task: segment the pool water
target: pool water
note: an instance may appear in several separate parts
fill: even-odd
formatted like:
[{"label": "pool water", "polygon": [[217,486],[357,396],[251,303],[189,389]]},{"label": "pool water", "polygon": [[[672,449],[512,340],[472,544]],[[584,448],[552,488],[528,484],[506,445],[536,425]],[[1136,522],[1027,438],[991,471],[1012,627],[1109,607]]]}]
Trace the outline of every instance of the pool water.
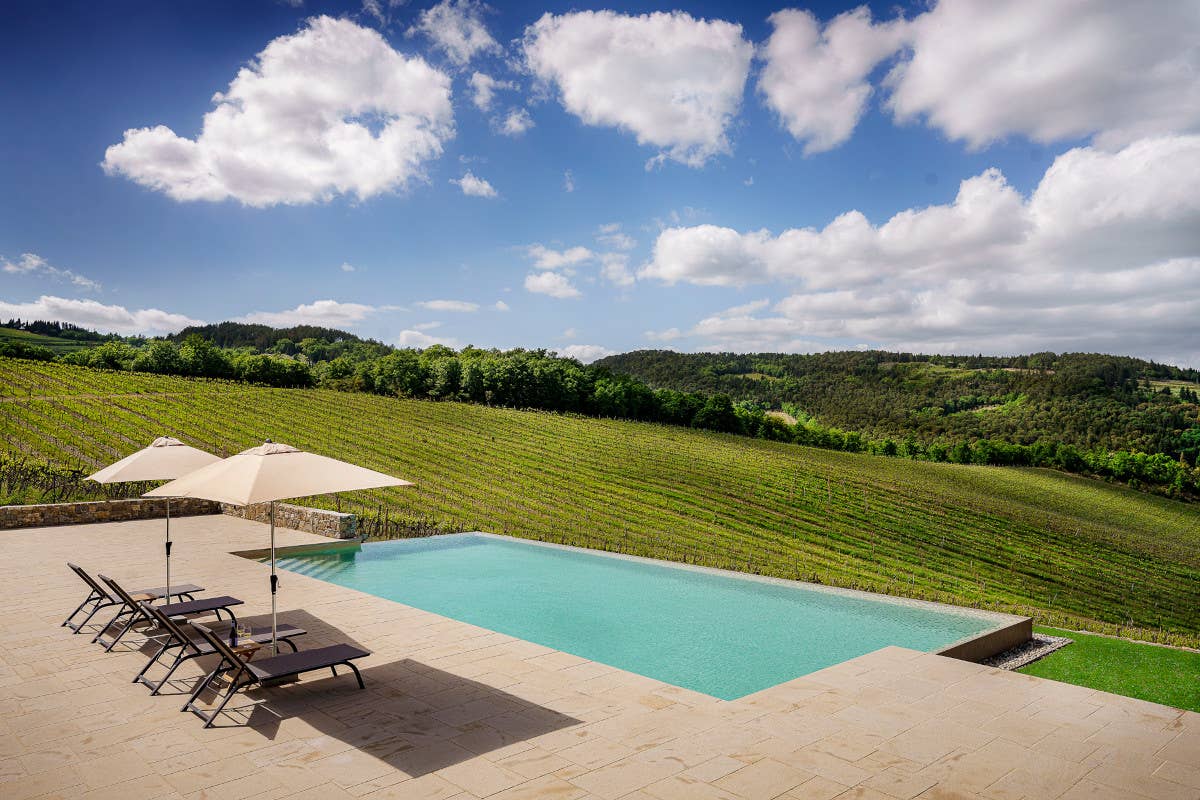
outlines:
[{"label": "pool water", "polygon": [[724,699],[735,699],[891,644],[930,652],[997,626],[996,619],[983,615],[767,581],[478,534],[459,534],[419,539],[390,541],[280,558],[280,567]]}]

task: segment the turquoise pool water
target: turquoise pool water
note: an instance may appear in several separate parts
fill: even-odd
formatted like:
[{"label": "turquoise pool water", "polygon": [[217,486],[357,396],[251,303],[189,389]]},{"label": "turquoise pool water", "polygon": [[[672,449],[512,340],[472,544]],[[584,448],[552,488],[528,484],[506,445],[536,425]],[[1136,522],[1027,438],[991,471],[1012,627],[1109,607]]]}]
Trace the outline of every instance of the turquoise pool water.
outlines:
[{"label": "turquoise pool water", "polygon": [[693,570],[658,562],[638,561],[475,534],[461,534],[431,538],[368,543],[360,547],[280,558],[280,567],[503,633],[720,698],[731,700],[892,644],[929,652],[996,626],[996,620],[986,617]]}]

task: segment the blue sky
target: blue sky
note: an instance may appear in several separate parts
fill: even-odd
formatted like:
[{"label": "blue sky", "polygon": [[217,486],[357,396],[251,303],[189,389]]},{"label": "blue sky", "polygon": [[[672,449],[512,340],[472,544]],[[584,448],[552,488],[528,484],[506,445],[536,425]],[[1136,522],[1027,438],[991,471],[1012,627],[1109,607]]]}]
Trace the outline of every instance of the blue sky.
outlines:
[{"label": "blue sky", "polygon": [[[8,7],[0,38],[8,65],[0,90],[8,122],[0,131],[0,316],[50,316],[122,332],[160,333],[191,320],[330,324],[391,343],[545,347],[586,357],[638,348],[813,351],[857,347],[966,352],[1100,350],[1200,364],[1200,203],[1192,186],[1200,168],[1199,13],[1182,5],[1131,12],[1125,3],[990,3],[979,0],[901,5],[711,3],[580,5],[241,0],[227,3],[28,4]],[[486,78],[498,84],[488,105],[475,89]],[[205,119],[213,111],[227,115],[225,129]]]}]

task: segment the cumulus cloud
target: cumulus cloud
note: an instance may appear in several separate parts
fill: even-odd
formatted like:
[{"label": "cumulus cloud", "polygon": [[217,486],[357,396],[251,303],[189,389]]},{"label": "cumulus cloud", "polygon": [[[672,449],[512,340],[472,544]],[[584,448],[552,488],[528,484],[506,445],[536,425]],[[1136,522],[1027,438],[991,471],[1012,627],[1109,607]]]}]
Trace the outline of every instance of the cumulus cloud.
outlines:
[{"label": "cumulus cloud", "polygon": [[774,29],[763,49],[764,65],[757,88],[794,138],[805,143],[804,152],[810,154],[829,150],[848,139],[863,114],[872,91],[868,76],[878,63],[899,50],[907,30],[902,20],[877,25],[873,23],[870,10],[864,6],[838,16],[823,26],[810,12],[794,9],[781,10],[768,17]]},{"label": "cumulus cloud", "polygon": [[581,294],[577,288],[572,285],[568,277],[560,273],[552,271],[542,271],[544,272],[529,273],[524,280],[524,288],[531,293],[543,294],[560,299],[578,298]]},{"label": "cumulus cloud", "polygon": [[490,111],[497,92],[503,90],[514,90],[518,87],[512,82],[498,80],[487,74],[475,71],[469,80],[472,91],[472,101],[479,110],[485,112]]},{"label": "cumulus cloud", "polygon": [[527,254],[533,261],[535,268],[546,270],[551,270],[577,266],[595,258],[596,254],[586,247],[576,246],[563,250],[556,250],[548,248],[540,244],[533,244],[526,248]]},{"label": "cumulus cloud", "polygon": [[565,192],[570,193],[574,192],[576,187],[575,186],[574,177],[571,170],[565,170],[563,176],[563,188]]},{"label": "cumulus cloud", "polygon": [[501,47],[492,36],[483,21],[483,15],[488,6],[474,0],[443,0],[436,5],[421,12],[408,34],[422,33],[430,39],[434,48],[442,51],[451,62],[460,67],[467,65],[476,55],[501,52]]},{"label": "cumulus cloud", "polygon": [[201,133],[194,139],[183,138],[164,125],[126,130],[123,141],[108,148],[102,165],[108,174],[121,175],[180,201],[235,199],[253,207],[320,202],[348,193],[361,200],[401,188],[423,177],[423,163],[442,155],[443,143],[454,135],[449,76],[416,57],[407,57],[393,50],[377,31],[340,19],[322,16],[311,19],[298,33],[275,39],[238,73],[225,92],[214,95],[215,108],[204,116]]},{"label": "cumulus cloud", "polygon": [[102,304],[94,300],[80,300],[44,295],[35,301],[19,303],[0,301],[0,317],[39,320],[56,320],[107,333],[111,332],[126,335],[150,335],[176,332],[187,326],[205,324],[200,320],[154,308],[130,310],[123,306]]},{"label": "cumulus cloud", "polygon": [[625,287],[633,285],[635,281],[635,277],[628,267],[628,255],[624,253],[604,253],[599,256],[601,264],[601,276],[615,285]]},{"label": "cumulus cloud", "polygon": [[738,342],[742,349],[813,349],[813,342],[843,346],[865,344],[924,351],[1016,352],[1041,349],[1098,350],[1200,362],[1200,199],[1191,183],[1200,170],[1200,135],[1143,139],[1113,153],[1089,146],[1059,155],[1030,196],[1021,196],[996,169],[963,181],[953,203],[903,211],[877,226],[856,210],[841,215],[821,229],[789,229],[776,236],[765,230],[745,232],[711,225],[664,229],[639,277],[720,287],[775,282],[794,289],[766,315],[764,304],[730,310],[701,321],[691,333],[725,345]]},{"label": "cumulus cloud", "polygon": [[381,309],[375,306],[356,303],[345,303],[332,300],[319,300],[309,304],[302,304],[292,309],[276,312],[256,311],[239,318],[235,321],[268,325],[274,327],[290,327],[300,325],[310,325],[336,328],[353,326]]},{"label": "cumulus cloud", "polygon": [[528,67],[541,82],[556,87],[563,107],[588,125],[615,127],[634,134],[640,144],[659,148],[661,157],[698,167],[714,156],[730,151],[727,130],[738,111],[754,47],[743,37],[741,25],[719,20],[700,20],[680,11],[629,16],[605,10],[575,12],[559,15],[547,13],[525,30],[523,49]]},{"label": "cumulus cloud", "polygon": [[479,305],[473,302],[454,300],[439,299],[420,302],[416,304],[425,309],[435,311],[463,313],[471,313],[479,310]]},{"label": "cumulus cloud", "polygon": [[343,262],[340,267],[341,271],[348,273],[352,273],[357,271],[355,267],[351,264],[347,262]]},{"label": "cumulus cloud", "polygon": [[1096,144],[1113,149],[1148,136],[1200,131],[1200,7],[1193,3],[1134,3],[1119,0],[1073,3],[1026,0],[998,3],[987,0],[942,0],[912,18],[874,22],[866,6],[838,16],[822,25],[808,12],[787,9],[771,16],[774,31],[763,49],[764,66],[757,88],[790,132],[811,153],[832,148],[849,138],[872,96],[871,74],[881,63],[896,57],[884,80],[885,106],[899,123],[920,120],[975,149],[1014,134],[1044,143],[1093,136]]},{"label": "cumulus cloud", "polygon": [[951,137],[977,147],[1014,133],[1047,142],[1096,134],[1100,146],[1117,147],[1144,136],[1200,130],[1200,5],[1193,3],[1138,3],[1116,0],[1081,3],[1056,3],[1028,0],[999,4],[985,0],[944,1],[912,20],[909,29],[911,55],[896,65],[886,80],[892,92],[887,104],[899,121],[922,118]]},{"label": "cumulus cloud", "polygon": [[23,253],[15,262],[0,255],[0,271],[11,274],[24,275],[33,275],[49,278],[53,280],[69,282],[73,285],[86,290],[99,290],[101,287],[99,283],[71,270],[55,267],[44,258],[34,253]]},{"label": "cumulus cloud", "polygon": [[453,338],[432,336],[421,330],[411,329],[401,330],[396,340],[396,346],[404,348],[424,349],[438,344],[450,347],[457,347],[457,340]]},{"label": "cumulus cloud", "polygon": [[497,311],[502,312],[506,312],[510,310],[510,306],[502,300],[497,300],[493,307]]},{"label": "cumulus cloud", "polygon": [[616,354],[616,351],[609,349],[600,345],[590,344],[574,344],[561,349],[558,354],[564,357],[576,359],[583,363],[590,363],[598,359],[608,356]]},{"label": "cumulus cloud", "polygon": [[469,171],[458,179],[451,179],[450,182],[459,186],[464,195],[488,198],[493,198],[497,196],[497,193],[493,186],[485,179],[479,178]]},{"label": "cumulus cloud", "polygon": [[595,237],[598,243],[613,250],[625,251],[633,249],[638,242],[622,231],[620,223],[610,223],[600,226],[597,230]]},{"label": "cumulus cloud", "polygon": [[682,338],[685,334],[677,327],[672,327],[661,331],[647,330],[642,334],[647,340],[657,342],[671,342]]},{"label": "cumulus cloud", "polygon": [[526,109],[522,108],[513,108],[509,112],[497,126],[500,132],[508,136],[519,136],[534,127],[535,123]]}]

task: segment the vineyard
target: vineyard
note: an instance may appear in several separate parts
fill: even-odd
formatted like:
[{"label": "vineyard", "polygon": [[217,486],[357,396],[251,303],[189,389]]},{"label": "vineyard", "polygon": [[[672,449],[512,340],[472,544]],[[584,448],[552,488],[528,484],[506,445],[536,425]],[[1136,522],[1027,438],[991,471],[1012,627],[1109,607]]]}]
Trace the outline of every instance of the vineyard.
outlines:
[{"label": "vineyard", "polygon": [[9,462],[91,470],[146,445],[154,436],[168,434],[226,456],[270,438],[415,480],[417,486],[303,501],[362,513],[370,531],[420,532],[473,529],[1020,613],[1050,624],[1195,646],[1200,640],[1200,507],[1046,470],[958,466],[828,451],[668,426],[320,390],[268,389],[241,384],[106,371],[49,363],[0,359],[0,446]]}]

